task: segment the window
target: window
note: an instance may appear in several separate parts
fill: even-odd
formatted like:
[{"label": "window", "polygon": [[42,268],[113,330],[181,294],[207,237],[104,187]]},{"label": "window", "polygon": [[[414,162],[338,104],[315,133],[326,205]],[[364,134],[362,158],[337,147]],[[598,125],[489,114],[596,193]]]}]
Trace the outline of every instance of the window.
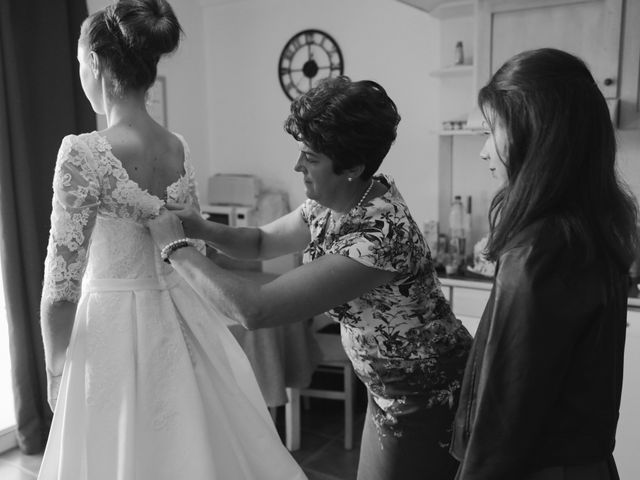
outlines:
[{"label": "window", "polygon": [[0,269],[0,452],[14,446],[15,444],[15,437],[13,431],[15,424],[15,416],[11,377],[11,367],[9,350],[8,324],[7,319],[2,276],[2,269]]}]

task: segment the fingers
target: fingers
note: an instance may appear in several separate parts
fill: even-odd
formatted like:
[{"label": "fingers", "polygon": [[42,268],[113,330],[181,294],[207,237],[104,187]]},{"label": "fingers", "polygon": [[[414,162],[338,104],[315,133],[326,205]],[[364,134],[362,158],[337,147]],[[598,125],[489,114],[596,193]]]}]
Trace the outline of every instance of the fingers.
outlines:
[{"label": "fingers", "polygon": [[187,204],[167,202],[165,206],[166,206],[166,209],[171,210],[183,210],[187,208],[188,206]]}]

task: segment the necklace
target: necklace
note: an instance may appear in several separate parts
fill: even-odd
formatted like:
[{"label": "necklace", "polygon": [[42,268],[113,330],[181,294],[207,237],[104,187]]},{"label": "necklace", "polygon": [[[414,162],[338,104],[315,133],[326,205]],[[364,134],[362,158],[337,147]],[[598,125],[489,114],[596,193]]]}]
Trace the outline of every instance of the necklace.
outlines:
[{"label": "necklace", "polygon": [[[365,200],[369,194],[374,184],[374,180],[372,177],[370,183],[356,205],[349,211],[359,208]],[[330,209],[328,217],[328,224],[329,228],[335,228],[337,222],[341,220],[348,212],[341,214],[336,220],[333,213]]]},{"label": "necklace", "polygon": [[372,178],[368,187],[356,205],[355,208],[359,208],[364,201],[367,197],[371,190],[374,184],[374,179]]}]

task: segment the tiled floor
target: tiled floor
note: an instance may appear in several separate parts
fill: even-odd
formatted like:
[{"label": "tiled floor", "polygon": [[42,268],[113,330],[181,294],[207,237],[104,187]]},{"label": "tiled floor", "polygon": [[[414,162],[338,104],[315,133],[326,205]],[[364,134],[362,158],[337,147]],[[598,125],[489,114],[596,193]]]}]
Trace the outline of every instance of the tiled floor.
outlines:
[{"label": "tiled floor", "polygon": [[[301,411],[301,449],[292,453],[294,457],[302,467],[310,480],[355,480],[356,476],[359,454],[360,438],[364,422],[364,415],[365,407],[364,402],[358,400],[354,424],[354,448],[348,451],[344,449],[344,425],[343,402],[311,398],[310,403],[310,409]],[[277,424],[282,436],[284,426],[279,415]]]},{"label": "tiled floor", "polygon": [[[351,451],[344,450],[344,423],[343,402],[311,398],[309,410],[301,410],[301,448],[292,454],[302,467],[310,480],[355,480],[359,453],[359,444],[364,418],[365,400],[361,391],[357,398],[354,433],[355,446]],[[42,455],[25,456],[15,450],[0,455],[0,480],[31,480],[36,479]],[[282,437],[284,434],[284,410],[282,406],[278,411],[276,425]]]}]

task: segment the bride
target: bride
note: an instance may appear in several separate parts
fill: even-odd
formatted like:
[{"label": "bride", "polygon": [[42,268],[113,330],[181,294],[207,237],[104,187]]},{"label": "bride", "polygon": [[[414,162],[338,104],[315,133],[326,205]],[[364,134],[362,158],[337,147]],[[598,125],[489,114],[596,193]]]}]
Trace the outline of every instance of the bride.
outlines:
[{"label": "bride", "polygon": [[246,357],[227,327],[230,321],[203,300],[160,258],[144,224],[168,202],[197,204],[194,176],[186,141],[155,123],[145,109],[145,93],[155,80],[158,58],[177,49],[182,29],[166,0],[121,0],[84,20],[78,45],[79,72],[83,89],[96,112],[107,116],[107,130],[64,137],[59,150],[53,184],[53,207],[41,305],[49,401],[55,413],[39,476],[40,480],[153,480],[185,478],[191,480],[301,480],[306,478],[279,438]]}]

